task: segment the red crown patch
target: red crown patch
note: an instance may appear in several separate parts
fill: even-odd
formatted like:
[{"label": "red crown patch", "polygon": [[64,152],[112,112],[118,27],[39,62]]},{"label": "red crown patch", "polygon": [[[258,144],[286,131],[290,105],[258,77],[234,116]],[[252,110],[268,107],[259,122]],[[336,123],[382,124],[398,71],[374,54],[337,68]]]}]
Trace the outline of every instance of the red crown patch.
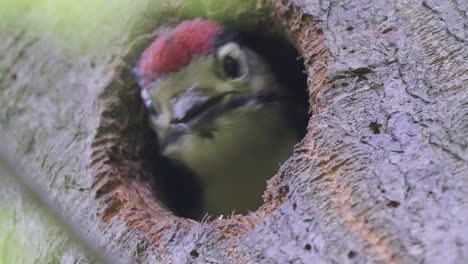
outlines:
[{"label": "red crown patch", "polygon": [[152,43],[142,54],[135,70],[140,86],[144,89],[151,83],[162,76],[169,73],[176,72],[186,65],[197,55],[203,55],[211,53],[214,49],[213,43],[216,36],[222,33],[223,29],[217,22],[207,20],[197,19],[195,20],[185,21],[181,23],[174,29],[157,37]]}]

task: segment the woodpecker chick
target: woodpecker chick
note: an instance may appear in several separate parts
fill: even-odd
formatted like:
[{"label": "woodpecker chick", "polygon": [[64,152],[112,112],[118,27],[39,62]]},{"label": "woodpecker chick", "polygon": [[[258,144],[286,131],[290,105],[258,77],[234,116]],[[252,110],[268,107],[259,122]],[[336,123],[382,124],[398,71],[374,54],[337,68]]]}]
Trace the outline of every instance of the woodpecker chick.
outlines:
[{"label": "woodpecker chick", "polygon": [[296,113],[283,85],[278,82],[266,61],[257,53],[238,40],[235,34],[213,21],[197,19],[183,22],[173,29],[157,37],[141,56],[134,72],[141,87],[141,96],[149,112],[151,124],[157,135],[161,154],[182,164],[194,172],[203,184],[205,212],[213,214],[245,213],[258,207],[262,202],[261,195],[266,186],[266,180],[275,174],[281,163],[291,154],[300,134],[290,121]]}]

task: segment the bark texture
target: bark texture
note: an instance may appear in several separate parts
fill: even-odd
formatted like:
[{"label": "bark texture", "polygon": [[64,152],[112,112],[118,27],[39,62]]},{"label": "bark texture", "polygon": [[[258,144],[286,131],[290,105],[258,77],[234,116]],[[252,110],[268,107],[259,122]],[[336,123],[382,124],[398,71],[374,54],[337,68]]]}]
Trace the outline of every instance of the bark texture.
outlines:
[{"label": "bark texture", "polygon": [[[151,150],[147,149],[149,137],[131,68],[139,49],[141,32],[126,32],[119,43],[110,43],[105,53],[98,56],[64,55],[64,51],[51,48],[47,36],[37,37],[25,32],[0,31],[0,94],[0,124],[8,133],[39,182],[50,189],[50,195],[74,217],[83,221],[84,229],[127,262],[200,263],[468,263],[468,3],[463,0],[443,1],[365,1],[297,0],[291,1],[260,1],[255,12],[272,14],[271,19],[278,28],[283,28],[300,49],[306,62],[313,115],[308,124],[308,133],[279,171],[269,182],[264,196],[265,204],[258,210],[248,215],[199,222],[175,216],[163,206],[148,184]],[[148,25],[152,17],[141,16],[129,23]]]}]

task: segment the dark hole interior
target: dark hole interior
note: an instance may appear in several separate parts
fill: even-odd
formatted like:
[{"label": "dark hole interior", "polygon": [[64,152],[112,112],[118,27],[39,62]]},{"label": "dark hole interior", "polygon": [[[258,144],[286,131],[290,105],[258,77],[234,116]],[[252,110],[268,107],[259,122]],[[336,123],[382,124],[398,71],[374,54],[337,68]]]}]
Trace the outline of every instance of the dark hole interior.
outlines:
[{"label": "dark hole interior", "polygon": [[[152,176],[151,180],[156,195],[175,215],[198,220],[204,215],[202,202],[203,192],[203,188],[200,182],[197,178],[191,171],[180,164],[166,158],[159,154],[157,138],[153,130],[149,127],[149,123],[146,118],[143,153],[145,165],[151,172]],[[258,30],[240,31],[239,33],[243,43],[256,52],[269,64],[277,80],[287,87],[292,100],[300,106],[301,114],[295,115],[294,119],[289,121],[301,131],[301,138],[305,135],[307,124],[309,118],[308,109],[307,75],[305,73],[304,62],[299,53],[291,43],[278,34],[266,33],[263,28]],[[263,193],[259,193],[259,198]]]}]

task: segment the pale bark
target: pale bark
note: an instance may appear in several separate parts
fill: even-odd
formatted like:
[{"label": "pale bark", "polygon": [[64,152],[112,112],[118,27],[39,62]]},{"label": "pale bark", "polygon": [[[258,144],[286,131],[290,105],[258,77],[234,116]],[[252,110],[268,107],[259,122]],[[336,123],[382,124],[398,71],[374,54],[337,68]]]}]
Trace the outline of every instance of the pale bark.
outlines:
[{"label": "pale bark", "polygon": [[[0,124],[8,133],[39,183],[50,189],[50,195],[73,217],[80,220],[88,232],[127,262],[202,263],[468,263],[468,4],[465,0],[442,1],[357,1],[297,0],[292,3],[273,1],[273,19],[281,24],[300,48],[306,62],[313,113],[306,136],[272,179],[265,194],[265,206],[250,215],[201,223],[175,216],[162,206],[145,179],[150,173],[151,150],[147,141],[150,137],[129,64],[141,50],[133,39],[144,34],[134,32],[117,47],[111,42],[105,53],[98,56],[64,55],[64,51],[52,47],[47,36],[37,37],[27,32],[1,31],[0,56]],[[147,15],[129,22],[138,25],[149,24],[151,17]],[[269,3],[258,6],[267,8]]]}]

